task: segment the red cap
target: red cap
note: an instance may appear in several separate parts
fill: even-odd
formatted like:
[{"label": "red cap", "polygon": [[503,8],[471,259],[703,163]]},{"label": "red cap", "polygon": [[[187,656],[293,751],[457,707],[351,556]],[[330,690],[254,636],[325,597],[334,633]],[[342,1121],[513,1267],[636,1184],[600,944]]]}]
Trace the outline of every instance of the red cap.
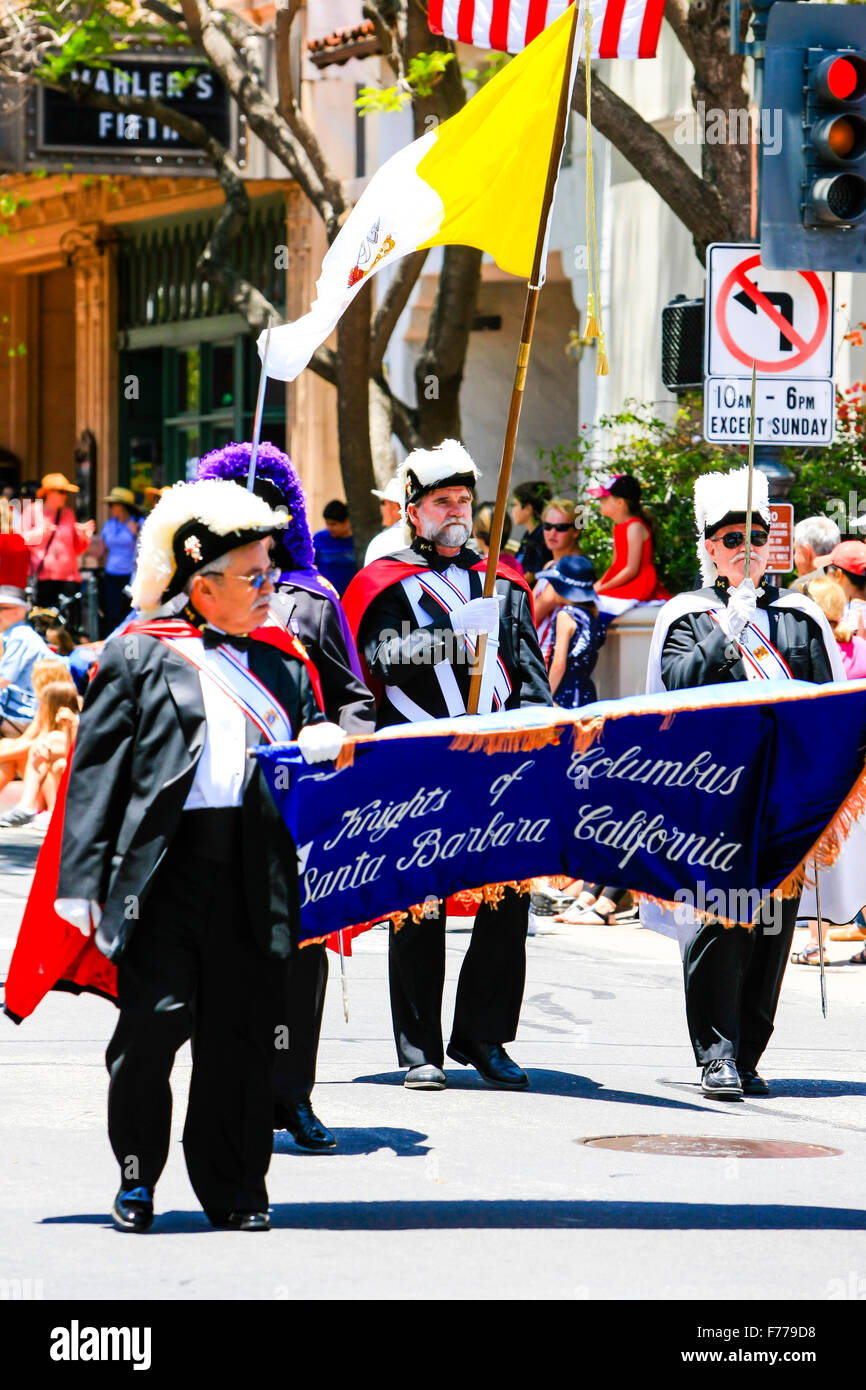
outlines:
[{"label": "red cap", "polygon": [[866,573],[866,542],[848,540],[839,544],[828,554],[815,557],[815,566],[821,568],[831,565],[854,574],[861,575]]}]

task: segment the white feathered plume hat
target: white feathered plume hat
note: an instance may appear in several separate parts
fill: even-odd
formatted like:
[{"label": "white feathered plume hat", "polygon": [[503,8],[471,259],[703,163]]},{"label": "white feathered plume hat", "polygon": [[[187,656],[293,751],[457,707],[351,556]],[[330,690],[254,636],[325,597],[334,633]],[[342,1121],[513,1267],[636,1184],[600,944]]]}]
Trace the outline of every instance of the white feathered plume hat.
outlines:
[{"label": "white feathered plume hat", "polygon": [[[713,532],[723,525],[745,523],[747,510],[749,468],[743,467],[729,472],[713,472],[699,476],[694,483],[694,507],[697,530],[697,550],[703,585],[713,585],[718,573],[705,545],[705,540],[712,538]],[[761,519],[769,530],[771,520],[768,480],[764,472],[754,469],[752,495],[753,517]]]},{"label": "white feathered plume hat", "polygon": [[480,473],[465,447],[457,440],[447,439],[432,449],[416,449],[409,454],[398,469],[396,476],[399,486],[404,527],[410,540],[414,539],[415,532],[407,516],[407,506],[411,503],[417,503],[424,495],[437,488],[463,485],[473,491]]},{"label": "white feathered plume hat", "polygon": [[159,610],[174,611],[183,606],[183,589],[193,574],[232,550],[272,535],[289,521],[287,515],[274,512],[262,499],[234,482],[221,478],[179,483],[165,490],[142,526],[136,573],[131,586],[133,604],[147,618]]}]

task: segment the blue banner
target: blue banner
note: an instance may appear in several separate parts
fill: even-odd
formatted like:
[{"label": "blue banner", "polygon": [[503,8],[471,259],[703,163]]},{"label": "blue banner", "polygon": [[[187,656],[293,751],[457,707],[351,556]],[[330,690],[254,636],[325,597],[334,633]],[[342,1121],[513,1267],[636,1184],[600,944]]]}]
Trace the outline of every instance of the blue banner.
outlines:
[{"label": "blue banner", "polygon": [[852,793],[862,773],[866,751],[866,682],[817,686],[801,682],[760,682],[598,703],[574,711],[535,709],[398,726],[354,743],[354,761],[337,772],[332,764],[306,766],[293,744],[256,750],[280,811],[297,844],[301,874],[301,939],[311,939],[465,889],[565,873],[674,901],[678,889],[713,907],[713,892],[744,904],[735,919],[750,921],[759,896],[777,887],[799,866]]}]

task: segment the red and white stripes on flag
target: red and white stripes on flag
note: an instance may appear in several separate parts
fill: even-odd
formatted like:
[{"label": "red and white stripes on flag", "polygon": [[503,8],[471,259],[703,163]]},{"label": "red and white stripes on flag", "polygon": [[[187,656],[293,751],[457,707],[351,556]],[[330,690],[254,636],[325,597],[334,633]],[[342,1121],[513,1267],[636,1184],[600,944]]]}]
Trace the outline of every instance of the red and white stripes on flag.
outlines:
[{"label": "red and white stripes on flag", "polygon": [[[429,26],[432,32],[478,47],[513,53],[519,52],[547,26],[562,15],[573,0],[428,0]],[[650,58],[655,56],[664,9],[664,0],[589,0],[593,20],[592,39],[592,56],[602,58]]]}]

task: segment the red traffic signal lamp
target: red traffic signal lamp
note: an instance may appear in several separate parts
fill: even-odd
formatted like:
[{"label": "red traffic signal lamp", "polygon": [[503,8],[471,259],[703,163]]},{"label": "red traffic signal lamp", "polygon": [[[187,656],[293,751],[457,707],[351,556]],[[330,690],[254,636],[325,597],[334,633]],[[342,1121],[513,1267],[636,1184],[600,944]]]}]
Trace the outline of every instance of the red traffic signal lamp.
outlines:
[{"label": "red traffic signal lamp", "polygon": [[827,55],[810,48],[806,60],[808,76],[803,115],[805,165],[803,220],[806,226],[852,227],[866,215],[866,55],[852,51],[839,51]]},{"label": "red traffic signal lamp", "polygon": [[774,152],[764,147],[761,165],[761,264],[777,269],[866,270],[866,6],[775,3],[770,11],[767,30],[762,119],[770,130],[781,127],[781,140]]}]

